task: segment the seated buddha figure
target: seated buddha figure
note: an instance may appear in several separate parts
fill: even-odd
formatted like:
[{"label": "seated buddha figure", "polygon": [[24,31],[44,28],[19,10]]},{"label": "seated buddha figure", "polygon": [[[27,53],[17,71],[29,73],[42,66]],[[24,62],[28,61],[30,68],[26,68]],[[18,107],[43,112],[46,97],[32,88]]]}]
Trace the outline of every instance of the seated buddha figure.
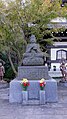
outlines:
[{"label": "seated buddha figure", "polygon": [[39,44],[36,43],[36,39],[35,35],[32,35],[30,38],[30,42],[27,46],[26,48],[26,52],[23,54],[23,58],[22,65],[31,66],[35,66],[44,65],[44,57],[43,53],[40,49],[40,48]]}]

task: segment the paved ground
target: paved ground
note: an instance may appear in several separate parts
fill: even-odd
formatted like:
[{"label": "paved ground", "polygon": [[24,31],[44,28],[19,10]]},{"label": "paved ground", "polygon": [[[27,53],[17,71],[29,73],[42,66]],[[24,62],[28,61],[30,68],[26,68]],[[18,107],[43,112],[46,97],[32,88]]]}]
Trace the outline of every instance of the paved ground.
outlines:
[{"label": "paved ground", "polygon": [[21,104],[10,104],[8,98],[9,98],[8,94],[9,96],[9,90],[8,86],[3,87],[3,89],[1,86],[0,91],[0,119],[67,119],[67,87],[66,87],[62,85],[58,84],[58,102],[56,103],[48,103],[44,105],[32,105],[24,106]]}]

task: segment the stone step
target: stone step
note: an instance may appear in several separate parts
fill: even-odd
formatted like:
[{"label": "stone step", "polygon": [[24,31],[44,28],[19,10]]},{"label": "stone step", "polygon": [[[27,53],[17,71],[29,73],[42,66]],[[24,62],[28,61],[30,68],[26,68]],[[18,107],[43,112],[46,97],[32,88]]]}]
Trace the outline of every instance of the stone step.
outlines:
[{"label": "stone step", "polygon": [[22,105],[39,105],[39,100],[33,100],[35,99],[31,100],[28,100],[27,103],[23,103],[22,101]]}]

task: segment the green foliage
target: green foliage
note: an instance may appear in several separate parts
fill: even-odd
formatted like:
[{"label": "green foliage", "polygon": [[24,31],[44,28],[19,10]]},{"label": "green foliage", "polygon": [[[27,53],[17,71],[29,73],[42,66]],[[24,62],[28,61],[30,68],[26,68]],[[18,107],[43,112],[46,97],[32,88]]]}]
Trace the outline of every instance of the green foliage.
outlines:
[{"label": "green foliage", "polygon": [[[15,78],[15,75],[11,67],[10,65],[9,67],[8,63],[6,68],[5,66],[5,74],[4,78],[7,79],[7,83],[8,82]],[[15,65],[16,70],[17,70],[17,66]]]},{"label": "green foliage", "polygon": [[[15,75],[15,73],[14,73],[12,68],[11,67],[10,63],[6,54],[5,53],[1,53],[0,56],[1,60],[2,58],[2,63],[4,64],[5,72],[4,78],[8,81],[6,82],[8,82],[13,79],[14,79]],[[14,64],[14,65],[17,71],[17,69],[18,65]],[[13,58],[12,59],[13,61]],[[3,62],[4,62],[5,63],[3,63]]]},{"label": "green foliage", "polygon": [[[52,30],[55,31],[60,31],[60,29],[56,29],[58,28],[48,30],[48,28],[47,24],[50,23],[51,19],[58,17],[66,17],[67,19],[67,8],[66,4],[65,7],[61,7],[61,0],[53,0],[53,2],[50,2],[50,0],[30,0],[28,3],[28,0],[26,0],[26,3],[22,5],[21,2],[23,0],[7,1],[5,2],[8,4],[6,7],[5,3],[0,0],[0,51],[3,52],[3,50],[8,57],[10,56],[13,62],[13,58],[15,57],[16,61],[18,58],[18,65],[19,65],[22,59],[23,54],[25,50],[27,44],[29,40],[29,36],[32,34],[34,34],[36,36],[37,40],[41,45],[41,48],[43,48],[45,52],[46,49],[44,48],[47,44],[48,45],[52,44],[54,39],[55,39],[52,34]],[[28,25],[29,23],[34,24],[30,27],[28,27]],[[14,61],[13,64],[14,66]]]},{"label": "green foliage", "polygon": [[12,79],[16,76],[15,75],[11,67],[8,69],[7,70],[5,73],[5,78]]}]

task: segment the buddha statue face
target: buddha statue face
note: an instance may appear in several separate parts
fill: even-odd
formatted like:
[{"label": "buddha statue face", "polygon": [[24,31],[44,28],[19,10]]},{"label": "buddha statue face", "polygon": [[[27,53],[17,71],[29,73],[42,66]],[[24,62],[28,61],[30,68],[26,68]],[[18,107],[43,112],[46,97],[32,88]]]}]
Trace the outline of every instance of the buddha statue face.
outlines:
[{"label": "buddha statue face", "polygon": [[31,35],[30,39],[30,43],[36,43],[36,39],[35,35]]}]

